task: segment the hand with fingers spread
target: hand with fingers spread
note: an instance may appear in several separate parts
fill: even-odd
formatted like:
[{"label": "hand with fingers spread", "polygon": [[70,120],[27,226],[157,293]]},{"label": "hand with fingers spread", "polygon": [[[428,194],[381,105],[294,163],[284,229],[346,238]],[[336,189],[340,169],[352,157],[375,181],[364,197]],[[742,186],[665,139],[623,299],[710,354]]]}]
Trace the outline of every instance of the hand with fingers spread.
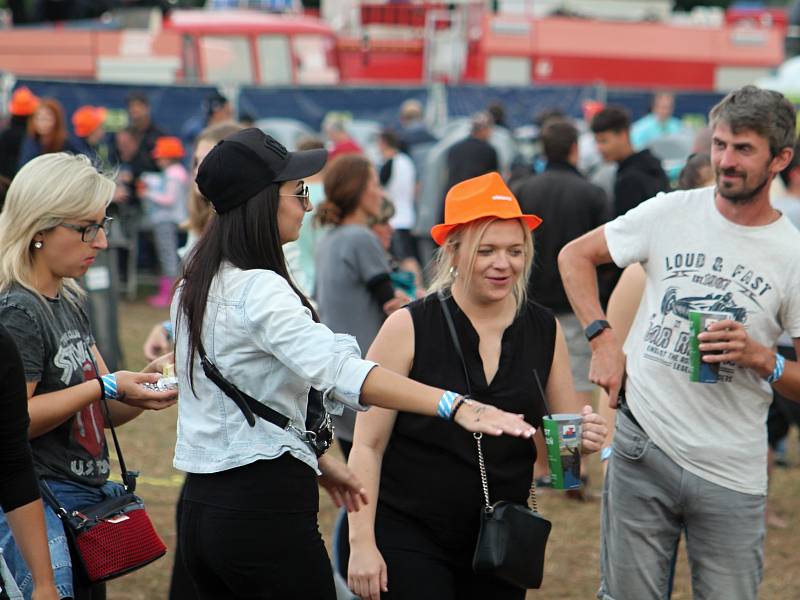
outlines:
[{"label": "hand with fingers spread", "polygon": [[699,344],[699,350],[704,353],[702,360],[708,363],[734,362],[741,367],[753,369],[763,378],[771,374],[775,360],[775,352],[752,339],[742,323],[732,320],[724,320],[710,324],[705,331],[698,335]]},{"label": "hand with fingers spread", "polygon": [[351,544],[348,568],[348,587],[363,600],[380,600],[381,592],[388,592],[388,585],[387,566],[381,554],[373,540],[366,541]]},{"label": "hand with fingers spread", "polygon": [[616,408],[619,393],[624,381],[625,369],[625,357],[621,345],[611,329],[607,329],[591,342],[592,354],[589,376],[591,382],[603,388],[609,396],[609,404],[610,408]]},{"label": "hand with fingers spread", "polygon": [[319,478],[319,482],[329,494],[337,507],[346,507],[348,512],[356,512],[369,502],[366,492],[357,476],[343,463],[328,456],[319,457],[318,465],[322,473]]},{"label": "hand with fingers spread", "polygon": [[468,431],[485,433],[491,435],[497,436],[505,434],[520,437],[531,438],[535,432],[535,428],[526,422],[522,415],[505,412],[494,406],[486,404],[471,399],[464,401],[464,405],[459,409],[455,416],[454,421]]},{"label": "hand with fingers spread", "polygon": [[156,383],[162,376],[158,373],[147,373],[123,371],[114,372],[116,380],[116,400],[137,408],[152,410],[162,410],[175,404],[178,394],[177,390],[159,391],[151,390],[141,384],[148,383]]},{"label": "hand with fingers spread", "polygon": [[608,430],[605,418],[594,412],[590,405],[585,405],[581,411],[582,419],[582,430],[581,451],[584,455],[598,452],[602,447],[608,434]]}]

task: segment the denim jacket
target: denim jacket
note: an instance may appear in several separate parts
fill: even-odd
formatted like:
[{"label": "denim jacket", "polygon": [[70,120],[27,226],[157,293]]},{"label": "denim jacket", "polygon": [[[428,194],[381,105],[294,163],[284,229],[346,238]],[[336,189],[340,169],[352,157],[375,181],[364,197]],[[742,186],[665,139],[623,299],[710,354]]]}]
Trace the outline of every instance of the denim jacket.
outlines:
[{"label": "denim jacket", "polygon": [[226,378],[241,390],[291,419],[290,426],[284,429],[257,417],[255,427],[250,427],[236,404],[205,376],[197,352],[192,358],[194,366],[194,390],[189,382],[187,324],[183,312],[178,316],[179,289],[172,303],[171,318],[176,334],[175,359],[179,390],[179,414],[174,467],[192,473],[212,473],[230,469],[264,459],[274,459],[286,452],[317,470],[317,460],[314,453],[292,428],[304,431],[308,391],[312,385],[323,392],[325,405],[330,414],[341,414],[344,405],[357,410],[367,409],[359,401],[361,386],[375,363],[361,359],[360,349],[352,336],[332,333],[326,326],[315,322],[284,278],[269,270],[241,270],[228,264],[222,267],[212,283],[207,300],[202,330],[202,342],[208,356]]}]

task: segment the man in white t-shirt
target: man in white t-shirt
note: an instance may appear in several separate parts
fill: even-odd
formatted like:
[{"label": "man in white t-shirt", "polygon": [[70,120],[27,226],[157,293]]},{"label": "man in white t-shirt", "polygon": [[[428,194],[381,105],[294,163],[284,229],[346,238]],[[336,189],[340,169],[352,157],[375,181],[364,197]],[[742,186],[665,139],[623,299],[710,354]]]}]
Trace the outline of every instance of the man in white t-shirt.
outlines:
[{"label": "man in white t-shirt", "polygon": [[[571,243],[560,253],[559,264],[566,292],[592,346],[591,380],[608,390],[612,406],[620,400],[614,446],[605,482],[602,523],[600,599],[607,600],[641,600],[667,597],[680,530],[685,529],[695,599],[755,600],[762,575],[767,448],[765,423],[772,387],[786,397],[800,401],[800,366],[775,354],[775,343],[785,329],[798,349],[800,341],[800,233],[770,204],[769,183],[792,160],[795,137],[795,109],[781,94],[747,86],[728,95],[710,112],[715,187],[659,195]],[[598,298],[595,266],[612,261],[621,267],[640,261],[647,274],[646,290],[624,348],[606,322]],[[719,364],[718,383],[691,383],[689,353],[691,343],[688,313],[693,310],[725,312],[730,317],[713,324],[699,338],[705,362]]]},{"label": "man in white t-shirt", "polygon": [[384,161],[379,173],[380,181],[387,195],[394,205],[395,213],[390,222],[394,232],[392,240],[392,252],[397,259],[402,260],[417,257],[416,245],[410,231],[414,225],[416,218],[415,202],[416,186],[416,170],[413,162],[408,155],[400,151],[400,142],[398,137],[393,131],[385,130],[380,133],[378,140],[378,146]]}]

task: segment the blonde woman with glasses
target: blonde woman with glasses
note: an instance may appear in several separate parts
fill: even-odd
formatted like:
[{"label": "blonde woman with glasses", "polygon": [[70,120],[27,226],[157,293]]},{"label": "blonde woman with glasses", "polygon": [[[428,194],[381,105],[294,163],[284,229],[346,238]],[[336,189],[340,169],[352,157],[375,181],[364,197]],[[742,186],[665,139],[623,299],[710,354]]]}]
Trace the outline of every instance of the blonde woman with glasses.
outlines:
[{"label": "blonde woman with glasses", "polygon": [[[102,393],[108,401],[110,418],[116,427],[137,417],[144,409],[159,410],[175,404],[176,391],[152,392],[141,384],[156,382],[160,376],[153,372],[136,373],[125,371],[110,373],[97,349],[83,305],[84,293],[75,280],[85,274],[99,253],[108,246],[107,233],[112,221],[105,214],[116,184],[96,171],[87,157],[56,153],[37,157],[23,167],[12,182],[0,220],[0,321],[10,333],[21,354],[26,383],[30,418],[29,434],[37,473],[67,510],[77,510],[123,492],[120,485],[109,482],[109,457],[104,431],[108,424],[100,403]],[[61,598],[92,599],[105,598],[103,584],[89,588],[75,584],[63,526],[50,506],[45,507],[45,517],[56,586]],[[31,575],[12,537],[5,516],[0,519],[0,546],[10,569],[26,600],[31,598]],[[144,371],[153,371],[159,367],[154,361]]]}]

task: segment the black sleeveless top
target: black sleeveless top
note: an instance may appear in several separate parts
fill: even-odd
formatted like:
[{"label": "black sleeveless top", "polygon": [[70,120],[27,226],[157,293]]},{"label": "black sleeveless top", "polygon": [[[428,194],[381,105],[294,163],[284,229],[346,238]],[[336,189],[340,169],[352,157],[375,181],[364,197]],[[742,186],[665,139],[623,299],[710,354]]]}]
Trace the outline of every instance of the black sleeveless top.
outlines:
[{"label": "black sleeveless top", "polygon": [[[477,457],[477,446],[472,434],[454,423],[439,418],[399,412],[382,463],[378,510],[400,513],[423,525],[441,547],[472,551],[476,539],[483,496]],[[451,296],[447,301],[469,373],[471,392],[475,398],[510,412],[524,414],[527,421],[538,428],[545,410],[534,376],[535,368],[545,389],[554,353],[556,324],[552,311],[530,302],[504,332],[498,370],[491,384],[487,385],[479,350],[479,335]],[[461,393],[467,393],[462,366],[456,352],[437,296],[433,294],[407,305],[412,317],[415,337],[414,360],[408,377],[423,383]],[[531,439],[484,436],[482,440],[491,502],[505,500],[527,503],[537,449]]]}]

